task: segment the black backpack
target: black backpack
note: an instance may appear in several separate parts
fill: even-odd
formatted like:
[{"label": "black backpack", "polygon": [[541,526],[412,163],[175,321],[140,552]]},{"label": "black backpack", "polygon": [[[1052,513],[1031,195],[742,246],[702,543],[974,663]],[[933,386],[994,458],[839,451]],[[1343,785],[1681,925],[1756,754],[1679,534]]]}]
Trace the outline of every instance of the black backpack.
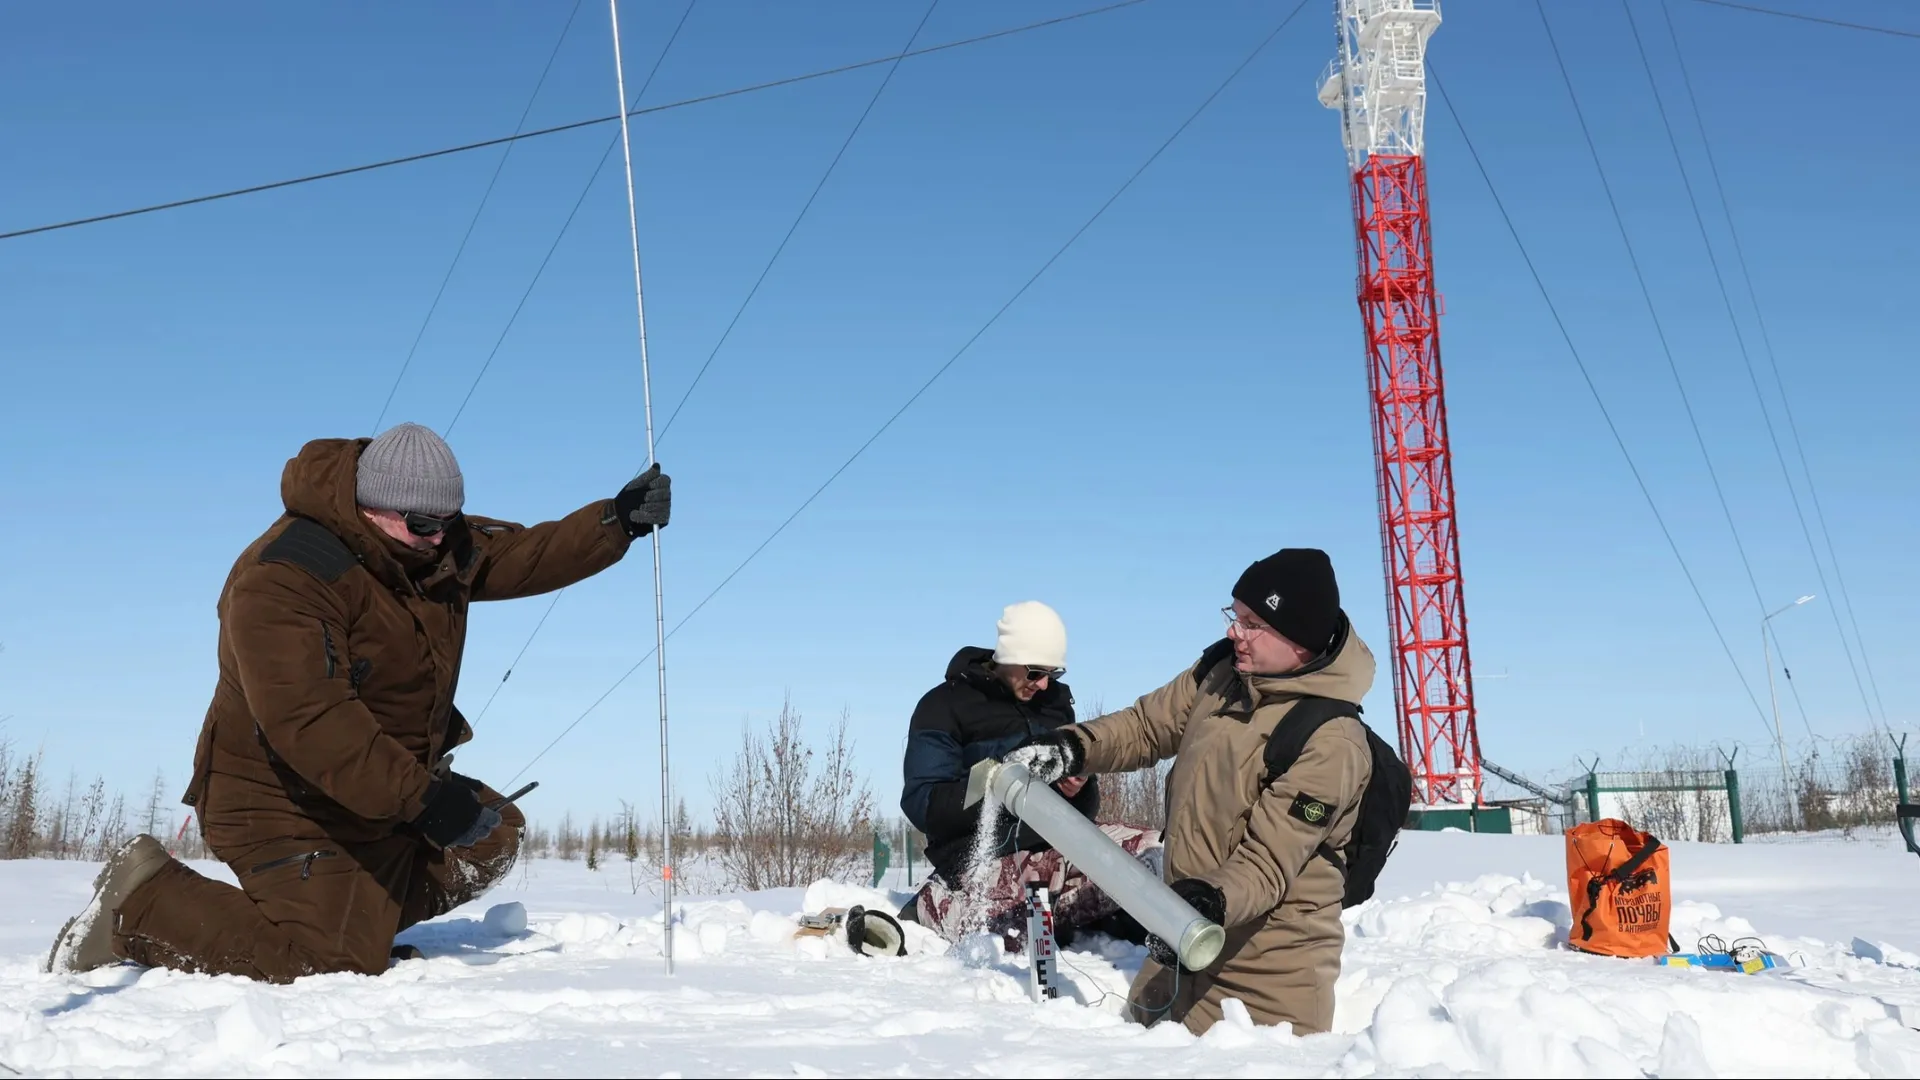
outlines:
[{"label": "black backpack", "polygon": [[[1372,758],[1370,778],[1361,799],[1354,834],[1343,855],[1324,843],[1317,851],[1345,873],[1344,909],[1366,902],[1373,894],[1375,881],[1397,841],[1397,832],[1405,825],[1411,807],[1412,777],[1395,750],[1362,721]],[[1272,734],[1265,753],[1266,783],[1270,783],[1294,765],[1310,737],[1326,723],[1341,716],[1361,719],[1362,708],[1357,703],[1309,695],[1298,700]]]}]

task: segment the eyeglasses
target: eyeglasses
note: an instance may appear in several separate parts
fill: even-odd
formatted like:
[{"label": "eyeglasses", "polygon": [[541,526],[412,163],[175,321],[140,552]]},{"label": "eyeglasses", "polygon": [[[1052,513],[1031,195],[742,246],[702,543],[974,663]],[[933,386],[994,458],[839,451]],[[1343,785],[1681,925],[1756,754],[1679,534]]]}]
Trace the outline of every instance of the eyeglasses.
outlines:
[{"label": "eyeglasses", "polygon": [[1027,666],[1025,670],[1026,679],[1031,682],[1036,682],[1044,678],[1057,680],[1065,675],[1066,671],[1065,667],[1053,668]]},{"label": "eyeglasses", "polygon": [[403,514],[404,521],[410,533],[417,536],[428,537],[439,535],[444,532],[458,514],[438,516],[415,511],[408,511]]},{"label": "eyeglasses", "polygon": [[1243,617],[1237,613],[1232,605],[1226,605],[1221,610],[1228,632],[1239,630],[1242,635],[1252,635],[1263,629],[1269,629],[1266,625],[1251,614]]}]

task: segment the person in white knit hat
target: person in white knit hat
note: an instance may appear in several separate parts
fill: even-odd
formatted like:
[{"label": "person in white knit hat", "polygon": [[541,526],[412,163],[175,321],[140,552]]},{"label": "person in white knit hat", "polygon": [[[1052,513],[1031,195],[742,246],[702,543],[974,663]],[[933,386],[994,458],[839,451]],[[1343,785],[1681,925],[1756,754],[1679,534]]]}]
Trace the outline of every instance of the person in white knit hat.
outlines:
[{"label": "person in white knit hat", "polygon": [[[994,648],[964,647],[951,658],[943,682],[923,695],[913,713],[904,757],[901,807],[911,823],[925,835],[932,877],[900,916],[922,923],[951,940],[978,926],[1000,934],[1010,950],[1019,947],[1024,928],[1025,882],[1045,882],[1054,900],[1054,923],[1059,942],[1066,946],[1082,930],[1098,930],[1140,942],[1145,937],[1114,903],[1073,868],[1039,834],[1018,821],[1002,820],[988,856],[995,865],[970,868],[980,808],[963,805],[969,768],[981,760],[998,757],[1036,735],[1075,724],[1074,699],[1065,682],[1068,634],[1059,613],[1041,601],[1024,601],[1003,608]],[[1101,795],[1097,777],[1066,777],[1053,786],[1083,814],[1097,820]],[[1129,852],[1151,856],[1159,849],[1153,830],[1120,824],[1100,826]]]}]

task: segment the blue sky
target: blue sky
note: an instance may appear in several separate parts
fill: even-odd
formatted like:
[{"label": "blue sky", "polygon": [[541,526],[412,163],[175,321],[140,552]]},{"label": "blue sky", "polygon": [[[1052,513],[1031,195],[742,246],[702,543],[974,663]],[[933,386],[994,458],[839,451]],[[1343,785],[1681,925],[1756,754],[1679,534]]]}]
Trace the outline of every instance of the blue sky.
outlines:
[{"label": "blue sky", "polygon": [[[748,722],[764,723],[787,693],[819,731],[845,708],[881,809],[892,812],[907,713],[961,644],[988,644],[1002,604],[1041,598],[1065,615],[1076,696],[1116,706],[1174,676],[1220,630],[1217,609],[1244,564],[1284,545],[1328,548],[1360,632],[1383,654],[1386,634],[1344,154],[1314,85],[1332,50],[1327,6],[1316,0],[1070,252],[855,465],[668,645],[677,785],[697,807]],[[234,555],[275,518],[280,467],[310,437],[368,434],[497,161],[493,150],[0,244],[0,450],[7,521],[0,575],[0,714],[15,745],[135,791],[159,768],[177,791],[215,675],[213,603]],[[678,495],[665,545],[668,620],[678,622],[968,338],[1265,35],[1292,4],[1155,0],[1112,14],[906,61],[660,450]],[[1491,759],[1545,775],[1644,740],[1764,744],[1767,733],[1660,535],[1445,110],[1434,102],[1428,149],[1462,545],[1477,671],[1482,745]],[[512,130],[571,7],[550,4],[9,7],[0,12],[0,231],[491,137]],[[1682,41],[1889,721],[1913,726],[1916,495],[1909,290],[1916,235],[1896,208],[1917,162],[1866,102],[1900,100],[1912,42],[1673,0]],[[1741,666],[1764,706],[1757,608],[1530,2],[1451,4],[1430,52]],[[1869,724],[1767,435],[1620,8],[1553,5],[1557,31],[1766,603],[1823,595],[1775,622],[1808,714],[1781,692],[1789,733],[1837,736]],[[537,522],[610,494],[645,460],[624,201],[615,154],[451,435],[475,512]],[[885,72],[874,68],[645,117],[634,126],[655,393],[665,420]],[[515,151],[387,416],[445,428],[613,131],[605,126],[523,143]],[[502,783],[652,646],[650,569],[636,557],[567,593],[460,757],[463,768]],[[697,2],[646,100],[664,102],[894,52],[926,11],[920,4]],[[657,719],[649,664],[534,768],[536,817],[657,800]],[[527,122],[533,127],[611,112],[615,94],[605,7],[585,2]],[[474,717],[547,607],[544,597],[476,609],[461,698]],[[1725,266],[1734,267],[1657,3],[1633,0]],[[936,43],[1080,9],[1078,4],[947,1],[921,35]],[[666,2],[622,8],[631,93],[684,8]],[[1785,420],[1736,275],[1736,304],[1783,438]],[[1389,725],[1391,685],[1383,667],[1368,715]],[[1885,0],[1855,14],[1904,26]]]}]

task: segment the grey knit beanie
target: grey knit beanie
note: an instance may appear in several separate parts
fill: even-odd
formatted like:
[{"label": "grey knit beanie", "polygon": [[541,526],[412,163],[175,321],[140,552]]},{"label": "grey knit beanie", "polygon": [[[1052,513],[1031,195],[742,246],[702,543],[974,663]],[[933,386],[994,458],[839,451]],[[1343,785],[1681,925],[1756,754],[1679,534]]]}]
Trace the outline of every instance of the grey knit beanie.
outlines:
[{"label": "grey knit beanie", "polygon": [[362,451],[357,465],[356,500],[363,507],[446,516],[461,511],[464,501],[463,479],[450,446],[432,430],[414,423],[400,423],[373,439]]}]

